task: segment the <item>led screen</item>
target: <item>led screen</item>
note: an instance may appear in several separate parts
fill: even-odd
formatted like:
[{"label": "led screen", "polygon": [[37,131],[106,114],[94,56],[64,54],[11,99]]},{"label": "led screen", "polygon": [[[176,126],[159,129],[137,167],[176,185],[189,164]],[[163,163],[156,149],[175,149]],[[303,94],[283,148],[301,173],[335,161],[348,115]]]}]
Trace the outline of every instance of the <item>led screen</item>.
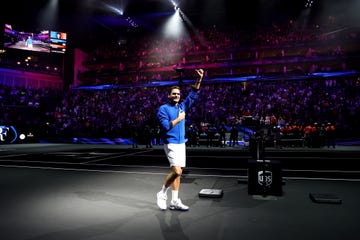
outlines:
[{"label": "led screen", "polygon": [[63,32],[44,30],[40,32],[35,33],[31,32],[20,31],[13,28],[11,24],[5,24],[4,33],[4,48],[30,51],[50,53],[65,53],[67,44],[67,34]]}]

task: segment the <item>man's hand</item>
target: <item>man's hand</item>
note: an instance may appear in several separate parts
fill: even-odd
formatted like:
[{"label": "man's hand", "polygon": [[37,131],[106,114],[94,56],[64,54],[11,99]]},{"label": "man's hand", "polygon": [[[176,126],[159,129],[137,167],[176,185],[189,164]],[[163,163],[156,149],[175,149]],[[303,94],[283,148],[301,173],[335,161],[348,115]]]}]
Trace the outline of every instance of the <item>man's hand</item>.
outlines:
[{"label": "man's hand", "polygon": [[184,119],[185,117],[185,111],[180,110],[178,116],[178,117],[180,121]]},{"label": "man's hand", "polygon": [[178,116],[175,120],[171,121],[171,128],[172,128],[185,118],[185,111],[184,111],[180,109],[178,113]]},{"label": "man's hand", "polygon": [[199,76],[199,78],[193,86],[195,89],[199,89],[200,87],[200,85],[204,75],[204,70],[202,69],[195,69],[195,70]]},{"label": "man's hand", "polygon": [[201,80],[199,81],[201,81],[203,77],[204,71],[203,69],[195,69],[195,70],[198,74],[199,75]]}]

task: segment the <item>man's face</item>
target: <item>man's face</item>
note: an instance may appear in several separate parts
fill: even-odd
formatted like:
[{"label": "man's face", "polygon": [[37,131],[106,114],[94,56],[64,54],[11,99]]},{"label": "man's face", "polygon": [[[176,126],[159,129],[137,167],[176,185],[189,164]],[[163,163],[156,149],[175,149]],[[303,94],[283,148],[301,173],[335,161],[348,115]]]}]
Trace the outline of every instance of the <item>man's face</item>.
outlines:
[{"label": "man's face", "polygon": [[178,103],[180,100],[180,90],[178,89],[172,89],[171,93],[170,93],[169,97],[173,102]]}]

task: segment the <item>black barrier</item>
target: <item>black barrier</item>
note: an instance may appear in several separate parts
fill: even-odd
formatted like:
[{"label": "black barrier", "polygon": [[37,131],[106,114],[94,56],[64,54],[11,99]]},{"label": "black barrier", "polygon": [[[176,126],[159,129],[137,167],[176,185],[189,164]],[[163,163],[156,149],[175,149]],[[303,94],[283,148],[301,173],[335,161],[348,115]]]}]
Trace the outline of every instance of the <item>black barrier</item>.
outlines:
[{"label": "black barrier", "polygon": [[265,143],[264,138],[260,137],[254,137],[254,136],[250,138],[249,143],[249,151],[252,158],[253,159],[264,159],[265,151]]}]

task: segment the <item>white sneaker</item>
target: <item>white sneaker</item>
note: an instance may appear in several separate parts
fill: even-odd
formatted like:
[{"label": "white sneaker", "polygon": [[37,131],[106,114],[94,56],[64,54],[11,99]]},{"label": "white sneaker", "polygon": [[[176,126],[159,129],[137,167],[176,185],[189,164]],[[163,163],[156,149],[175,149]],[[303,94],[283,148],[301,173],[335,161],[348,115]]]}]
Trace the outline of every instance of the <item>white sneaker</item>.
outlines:
[{"label": "white sneaker", "polygon": [[167,199],[167,195],[163,193],[161,191],[157,193],[157,203],[158,207],[162,210],[166,210],[167,208],[167,202],[166,204]]},{"label": "white sneaker", "polygon": [[172,200],[169,207],[172,211],[173,210],[188,211],[189,209],[189,207],[183,204],[180,199],[175,200],[177,201]]}]

